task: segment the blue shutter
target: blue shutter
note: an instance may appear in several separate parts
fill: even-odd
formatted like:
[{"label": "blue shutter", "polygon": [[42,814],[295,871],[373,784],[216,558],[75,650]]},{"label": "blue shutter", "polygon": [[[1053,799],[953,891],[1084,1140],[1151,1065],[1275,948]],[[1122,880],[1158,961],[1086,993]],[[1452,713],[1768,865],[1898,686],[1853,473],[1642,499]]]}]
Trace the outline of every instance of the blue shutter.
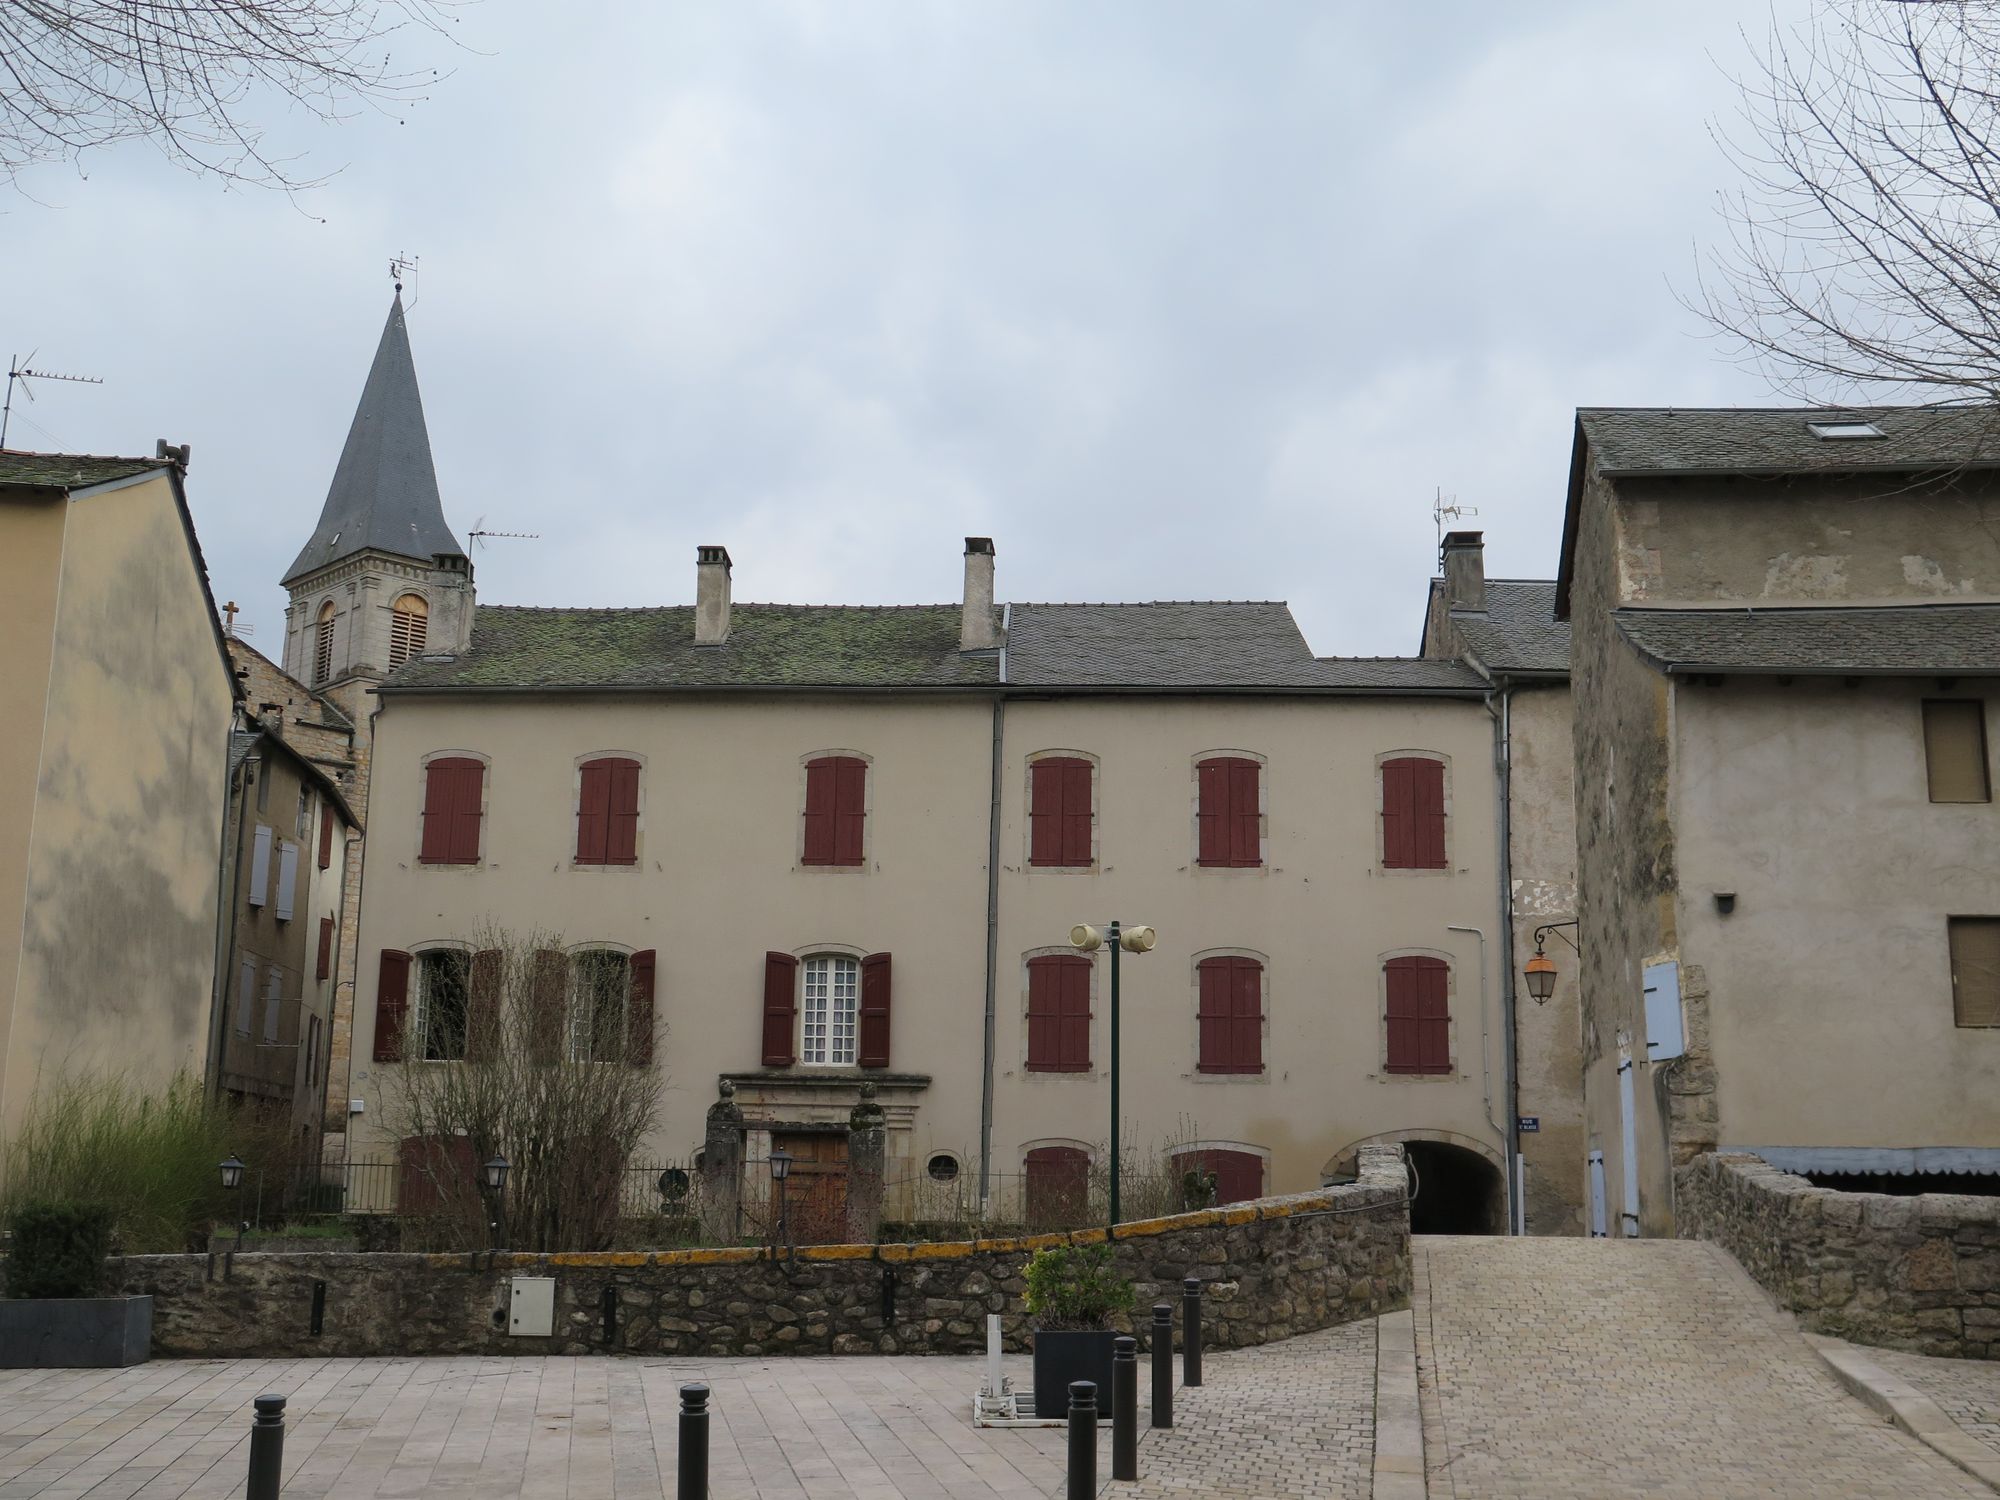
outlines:
[{"label": "blue shutter", "polygon": [[1645,965],[1643,972],[1647,1056],[1650,1061],[1660,1061],[1680,1057],[1686,1052],[1677,960]]},{"label": "blue shutter", "polygon": [[269,886],[272,846],[272,829],[266,825],[255,828],[247,904],[261,907],[267,903]]}]

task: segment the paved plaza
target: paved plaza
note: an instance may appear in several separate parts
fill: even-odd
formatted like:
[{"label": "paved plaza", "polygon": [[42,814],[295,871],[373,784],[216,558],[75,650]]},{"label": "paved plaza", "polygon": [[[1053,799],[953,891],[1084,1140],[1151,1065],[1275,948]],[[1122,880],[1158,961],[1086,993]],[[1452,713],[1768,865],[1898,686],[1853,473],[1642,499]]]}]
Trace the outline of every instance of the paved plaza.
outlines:
[{"label": "paved plaza", "polygon": [[[289,1395],[284,1494],[291,1500],[432,1496],[561,1500],[673,1493],[679,1386],[689,1380],[711,1384],[713,1500],[977,1500],[1062,1494],[1065,1435],[1061,1428],[977,1429],[968,1416],[984,1361],[960,1358],[688,1359],[527,1358],[156,1362],[122,1371],[0,1372],[0,1498],[115,1500],[242,1495],[251,1398],[269,1390]],[[1141,1430],[1142,1484],[1117,1487],[1131,1497],[1367,1497],[1373,1444],[1375,1324],[1369,1320],[1259,1350],[1209,1354],[1203,1388],[1180,1392],[1174,1430]],[[1007,1373],[1025,1385],[1027,1359],[1009,1357]],[[1108,1428],[1100,1439],[1100,1477],[1109,1479]]]},{"label": "paved plaza", "polygon": [[1991,1495],[1990,1490],[1847,1394],[1814,1351],[1722,1250],[1692,1241],[1416,1239],[1416,1327],[1431,1499],[1608,1500],[1786,1496],[1864,1500]]}]

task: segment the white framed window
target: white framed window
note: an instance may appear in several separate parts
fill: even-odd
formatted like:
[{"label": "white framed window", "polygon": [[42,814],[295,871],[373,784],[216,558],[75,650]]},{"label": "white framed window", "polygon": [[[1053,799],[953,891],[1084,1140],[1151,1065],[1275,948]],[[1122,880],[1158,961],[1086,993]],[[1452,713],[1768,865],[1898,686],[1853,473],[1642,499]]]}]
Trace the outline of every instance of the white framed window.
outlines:
[{"label": "white framed window", "polygon": [[823,956],[807,959],[803,965],[800,1062],[809,1065],[851,1066],[855,1064],[860,961],[844,956]]},{"label": "white framed window", "polygon": [[626,1045],[627,1003],[631,987],[631,959],[626,953],[605,949],[584,949],[571,954],[570,1059],[577,1062],[622,1060]]},{"label": "white framed window", "polygon": [[414,1057],[430,1061],[464,1060],[466,1052],[468,1005],[469,954],[457,949],[431,949],[416,955],[412,1032],[415,1042]]}]

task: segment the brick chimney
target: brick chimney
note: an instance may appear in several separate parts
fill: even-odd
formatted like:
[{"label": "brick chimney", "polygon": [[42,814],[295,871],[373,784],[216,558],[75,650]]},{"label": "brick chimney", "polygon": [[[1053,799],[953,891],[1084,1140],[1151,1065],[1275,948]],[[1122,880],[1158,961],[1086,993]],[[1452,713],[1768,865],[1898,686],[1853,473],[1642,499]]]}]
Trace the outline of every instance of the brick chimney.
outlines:
[{"label": "brick chimney", "polygon": [[1443,561],[1446,601],[1449,609],[1484,613],[1487,607],[1483,560],[1483,533],[1479,531],[1454,531],[1446,535],[1443,544]]},{"label": "brick chimney", "polygon": [[702,545],[697,548],[697,590],[694,632],[695,645],[718,645],[726,641],[730,626],[730,592],[731,560],[725,547],[718,545]]},{"label": "brick chimney", "polygon": [[964,565],[964,592],[962,610],[961,651],[996,650],[1002,643],[993,618],[995,579],[995,551],[993,541],[985,537],[966,537],[965,542]]}]

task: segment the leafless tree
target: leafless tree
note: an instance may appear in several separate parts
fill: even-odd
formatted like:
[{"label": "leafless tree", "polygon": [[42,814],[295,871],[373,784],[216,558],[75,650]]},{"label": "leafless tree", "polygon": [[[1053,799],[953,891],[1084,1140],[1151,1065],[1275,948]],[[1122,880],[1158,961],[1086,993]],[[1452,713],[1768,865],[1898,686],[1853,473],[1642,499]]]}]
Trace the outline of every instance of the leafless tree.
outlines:
[{"label": "leafless tree", "polygon": [[1851,399],[1857,393],[1924,402],[2000,400],[2000,5],[1987,0],[1824,0],[1803,23],[1773,23],[1743,89],[1738,121],[1713,132],[1744,175],[1744,185],[1722,196],[1727,239],[1710,254],[1691,305],[1785,392],[1808,400]]},{"label": "leafless tree", "polygon": [[296,105],[322,120],[336,120],[357,105],[388,106],[416,101],[437,70],[402,71],[392,61],[386,45],[396,33],[412,27],[441,35],[452,0],[0,0],[0,169],[11,182],[35,162],[76,159],[92,149],[134,138],[150,138],[172,161],[232,181],[297,189],[311,183],[265,150],[263,131],[250,119],[260,108]]},{"label": "leafless tree", "polygon": [[656,1058],[649,975],[642,981],[622,954],[566,951],[557,935],[488,929],[479,932],[458,969],[446,961],[413,974],[401,1064],[385,1069],[385,1118],[404,1141],[402,1208],[429,1216],[441,1237],[472,1249],[481,1246],[495,1205],[486,1196],[478,1169],[497,1154],[511,1163],[503,1205],[509,1248],[539,1251],[603,1249],[613,1240],[628,1163],[656,1120],[664,1079]]}]

